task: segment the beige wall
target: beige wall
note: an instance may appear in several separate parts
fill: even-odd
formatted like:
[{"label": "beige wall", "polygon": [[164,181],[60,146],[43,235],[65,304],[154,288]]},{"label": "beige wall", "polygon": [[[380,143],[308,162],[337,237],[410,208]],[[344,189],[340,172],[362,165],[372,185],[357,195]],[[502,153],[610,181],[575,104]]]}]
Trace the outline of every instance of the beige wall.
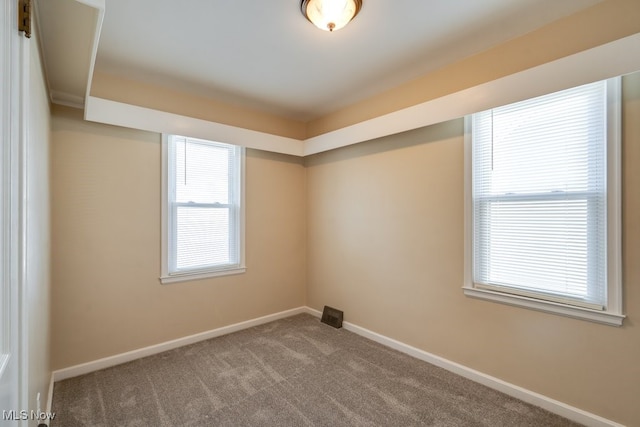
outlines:
[{"label": "beige wall", "polygon": [[49,216],[50,204],[49,185],[50,111],[46,85],[36,35],[28,42],[30,69],[24,74],[29,76],[29,95],[27,99],[27,131],[25,165],[26,184],[25,189],[25,243],[26,257],[23,295],[25,311],[22,324],[27,342],[26,351],[27,374],[28,378],[26,391],[28,410],[38,410],[36,397],[39,392],[41,396],[41,409],[46,411],[46,406],[51,372],[49,347],[50,341],[49,311],[50,307],[50,220]]},{"label": "beige wall", "polygon": [[55,106],[52,118],[52,263],[53,292],[52,297],[52,368],[59,369],[297,307],[305,305],[305,171],[301,159],[249,150],[246,161],[246,274],[166,285],[160,285],[160,208],[161,147],[159,134],[84,122],[80,111]]},{"label": "beige wall", "polygon": [[624,174],[623,207],[625,307],[628,316],[623,327],[617,328],[465,297],[463,293],[463,122],[457,120],[313,156],[307,159],[308,243],[307,305],[319,310],[326,304],[345,311],[345,320],[482,372],[623,424],[640,426],[640,326],[640,291],[637,285],[640,280],[640,233],[640,175],[637,166],[640,161],[640,72],[624,80]]}]

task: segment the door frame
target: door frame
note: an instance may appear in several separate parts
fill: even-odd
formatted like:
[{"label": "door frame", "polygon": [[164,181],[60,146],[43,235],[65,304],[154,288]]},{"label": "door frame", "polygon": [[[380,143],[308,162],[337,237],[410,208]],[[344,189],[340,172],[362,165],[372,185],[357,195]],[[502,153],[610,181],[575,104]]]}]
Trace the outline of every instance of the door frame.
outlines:
[{"label": "door frame", "polygon": [[28,108],[29,74],[29,55],[28,46],[18,28],[18,0],[3,1],[0,7],[0,103],[0,266],[0,358],[2,362],[0,369],[0,410],[17,411],[12,414],[13,420],[6,419],[5,413],[0,413],[0,425],[27,426],[28,422],[21,411],[28,411],[28,344],[27,311],[24,305],[25,261],[26,177],[25,172]]}]

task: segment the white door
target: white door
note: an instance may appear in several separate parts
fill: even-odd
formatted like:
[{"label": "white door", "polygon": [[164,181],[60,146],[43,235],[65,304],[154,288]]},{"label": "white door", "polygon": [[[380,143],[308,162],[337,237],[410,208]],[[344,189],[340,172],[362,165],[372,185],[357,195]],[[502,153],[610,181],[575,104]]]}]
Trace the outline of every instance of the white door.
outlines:
[{"label": "white door", "polygon": [[22,108],[20,92],[24,81],[21,77],[23,56],[19,53],[23,45],[17,23],[18,0],[2,0],[0,7],[0,136],[1,140],[0,155],[0,426],[12,426],[25,425],[25,421],[15,421],[22,419],[21,385],[25,375],[21,361],[21,344],[20,340],[22,323],[21,318],[20,278],[21,239],[19,231],[21,227],[20,214],[21,174],[20,169],[20,143],[23,133],[21,116]]}]

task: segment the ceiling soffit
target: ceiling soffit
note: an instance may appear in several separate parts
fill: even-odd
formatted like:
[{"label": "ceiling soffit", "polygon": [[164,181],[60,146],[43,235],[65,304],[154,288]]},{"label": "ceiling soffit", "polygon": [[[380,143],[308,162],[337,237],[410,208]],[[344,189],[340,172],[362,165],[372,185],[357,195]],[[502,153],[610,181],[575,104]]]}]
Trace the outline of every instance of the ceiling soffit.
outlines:
[{"label": "ceiling soffit", "polygon": [[[57,53],[65,49],[59,40],[52,42],[47,37],[41,37],[49,87],[69,87],[69,93],[85,93],[84,97],[79,96],[54,99],[65,91],[50,90],[54,102],[76,106],[90,99],[112,101],[109,108],[88,111],[101,102],[87,103],[85,113],[87,119],[121,125],[126,123],[113,123],[113,107],[123,104],[182,117],[182,130],[189,132],[185,125],[190,119],[218,125],[213,134],[226,136],[218,139],[242,144],[242,138],[231,137],[234,128],[245,138],[259,140],[262,134],[271,142],[259,148],[281,147],[271,150],[298,155],[306,155],[346,145],[432,123],[431,118],[405,120],[417,111],[429,112],[425,105],[443,105],[455,98],[457,103],[492,106],[489,98],[478,104],[468,97],[501,98],[485,93],[488,84],[536,67],[628,37],[627,46],[639,51],[634,34],[640,33],[640,21],[632,17],[640,15],[640,4],[632,0],[609,0],[553,23],[543,28],[447,66],[364,101],[306,123],[259,111],[144,83],[128,81],[129,88],[113,86],[115,80],[127,80],[102,73],[93,73],[104,8],[104,0],[37,0],[37,13],[40,18],[55,5],[69,11],[65,16],[83,22],[77,26],[78,37],[63,37],[71,60],[77,62],[77,73],[66,82],[57,81],[59,73],[52,64],[58,61]],[[625,64],[615,67],[628,56],[628,50],[603,63],[605,68],[636,71],[640,66]],[[568,80],[587,80],[607,72],[601,70],[590,72],[594,64],[589,64],[585,70],[574,70],[581,78]],[[46,19],[38,19],[40,32],[44,34],[59,29]],[[432,115],[444,120],[456,118],[465,108],[455,107],[449,113]],[[609,55],[617,49],[611,46],[604,50]],[[541,91],[549,85],[533,84]],[[146,129],[158,132],[167,131],[162,129]],[[56,54],[56,61],[47,60]]]}]

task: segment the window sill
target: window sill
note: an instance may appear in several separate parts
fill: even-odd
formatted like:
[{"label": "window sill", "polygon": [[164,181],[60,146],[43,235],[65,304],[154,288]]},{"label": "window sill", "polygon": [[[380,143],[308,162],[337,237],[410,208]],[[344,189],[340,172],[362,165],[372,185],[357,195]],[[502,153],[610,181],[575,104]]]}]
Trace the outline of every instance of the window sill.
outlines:
[{"label": "window sill", "polygon": [[603,311],[593,310],[585,308],[572,306],[564,304],[539,300],[521,296],[506,294],[489,290],[480,289],[468,287],[463,288],[465,296],[511,305],[574,318],[585,320],[612,326],[621,326],[625,317],[624,315]]},{"label": "window sill", "polygon": [[200,272],[188,272],[169,275],[164,276],[160,277],[160,282],[163,284],[169,284],[179,282],[191,281],[223,276],[231,275],[242,274],[246,272],[246,267],[239,267],[235,268],[214,271]]}]

